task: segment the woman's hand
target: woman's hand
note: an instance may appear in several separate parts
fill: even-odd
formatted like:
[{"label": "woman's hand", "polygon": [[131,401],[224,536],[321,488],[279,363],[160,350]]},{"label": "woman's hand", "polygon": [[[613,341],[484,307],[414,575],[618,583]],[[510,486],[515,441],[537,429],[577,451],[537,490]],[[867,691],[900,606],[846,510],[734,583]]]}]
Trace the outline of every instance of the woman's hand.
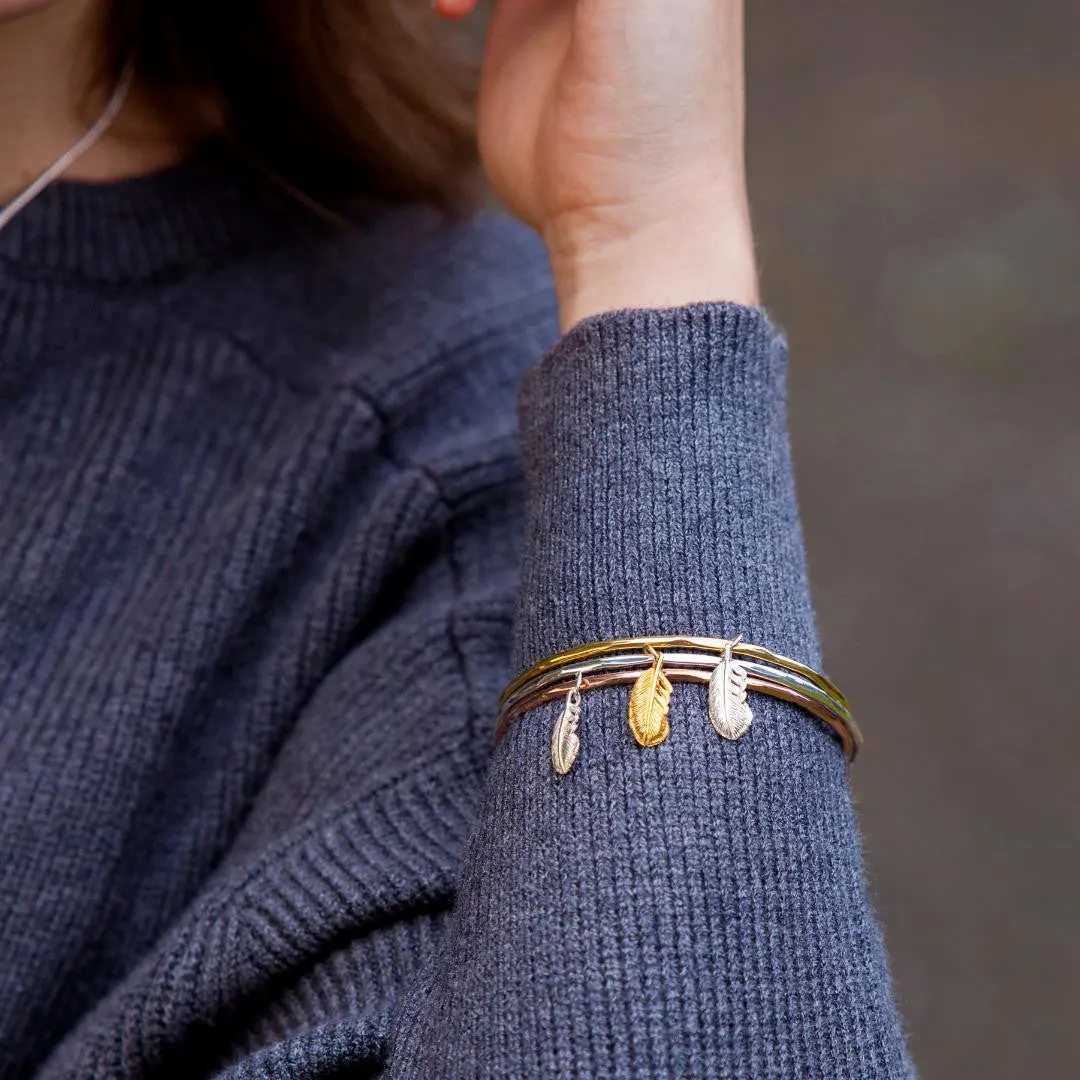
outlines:
[{"label": "woman's hand", "polygon": [[[625,307],[661,307],[721,299],[757,304],[758,290],[747,204],[743,150],[743,0],[681,0],[675,5],[648,0],[498,0],[487,39],[480,100],[480,150],[493,189],[517,215],[541,232],[551,257],[564,330],[589,314]],[[460,17],[474,10],[479,0],[435,0],[436,10],[448,17]]]}]

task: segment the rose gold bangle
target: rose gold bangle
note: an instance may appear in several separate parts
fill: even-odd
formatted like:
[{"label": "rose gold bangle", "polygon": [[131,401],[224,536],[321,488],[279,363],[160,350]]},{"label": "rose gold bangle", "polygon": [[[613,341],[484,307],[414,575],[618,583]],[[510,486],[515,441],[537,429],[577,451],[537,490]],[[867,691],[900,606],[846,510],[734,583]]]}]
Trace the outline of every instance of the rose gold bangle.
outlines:
[{"label": "rose gold bangle", "polygon": [[552,734],[552,764],[561,775],[569,771],[578,755],[582,692],[617,685],[632,685],[628,719],[633,736],[641,746],[656,746],[666,740],[670,731],[668,716],[673,682],[690,682],[709,685],[709,717],[716,732],[724,739],[738,740],[750,729],[753,718],[746,692],[755,691],[795,704],[828,725],[840,741],[847,759],[853,760],[863,740],[845,699],[830,680],[807,666],[759,647],[733,640],[689,637],[654,637],[594,642],[543,660],[514,680],[500,698],[501,711],[494,735],[501,741],[512,722],[535,707],[565,697],[566,701]]}]

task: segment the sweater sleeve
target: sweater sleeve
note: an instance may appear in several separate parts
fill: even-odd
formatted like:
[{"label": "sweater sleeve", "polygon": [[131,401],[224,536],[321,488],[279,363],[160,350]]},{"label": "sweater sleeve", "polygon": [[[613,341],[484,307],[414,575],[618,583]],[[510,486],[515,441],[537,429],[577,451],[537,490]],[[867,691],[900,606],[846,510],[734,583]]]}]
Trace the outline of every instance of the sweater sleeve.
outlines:
[{"label": "sweater sleeve", "polygon": [[[499,444],[401,467],[381,465],[378,516],[330,483],[347,565],[371,545],[397,561],[377,575],[379,604],[329,671],[319,673],[222,863],[159,943],[62,1041],[40,1076],[132,1080],[181,1074],[249,1080],[381,1075],[389,1080],[591,1078],[668,1080],[810,1078],[882,1080],[912,1076],[891,991],[885,953],[867,896],[843,756],[831,733],[801,710],[755,694],[753,729],[738,742],[722,742],[708,723],[704,687],[679,683],[672,698],[670,739],[642,750],[628,732],[625,687],[590,691],[583,698],[580,757],[568,776],[555,775],[548,756],[557,703],[522,716],[492,751],[496,696],[514,670],[578,642],[615,636],[672,633],[743,637],[808,663],[818,664],[785,424],[784,345],[762,311],[719,304],[605,314],[583,322],[532,363],[536,329],[514,312],[447,367],[417,413],[436,441],[472,423],[478,401],[511,401],[519,370],[531,363],[518,399],[526,481],[524,550],[519,554],[522,490],[510,410],[499,404]],[[331,599],[327,616],[351,631],[355,619]],[[507,359],[498,382],[480,369],[494,356]],[[343,593],[332,575],[321,578],[334,599]]]},{"label": "sweater sleeve", "polygon": [[[479,811],[460,864],[454,912],[438,955],[405,997],[397,1017],[386,1076],[395,1077],[857,1077],[861,1080],[911,1076],[881,938],[868,899],[843,756],[830,732],[798,708],[756,694],[752,732],[736,743],[722,742],[709,727],[704,687],[679,683],[671,703],[671,737],[657,748],[641,749],[628,732],[625,688],[594,690],[583,697],[580,757],[569,776],[556,776],[549,761],[550,732],[560,705],[540,707],[516,721],[493,754]],[[785,345],[762,311],[721,303],[657,311],[621,311],[587,319],[560,340],[527,374],[518,402],[528,489],[524,559],[514,638],[514,670],[575,644],[609,637],[656,634],[735,635],[816,666],[820,660],[807,584],[785,419]]]}]

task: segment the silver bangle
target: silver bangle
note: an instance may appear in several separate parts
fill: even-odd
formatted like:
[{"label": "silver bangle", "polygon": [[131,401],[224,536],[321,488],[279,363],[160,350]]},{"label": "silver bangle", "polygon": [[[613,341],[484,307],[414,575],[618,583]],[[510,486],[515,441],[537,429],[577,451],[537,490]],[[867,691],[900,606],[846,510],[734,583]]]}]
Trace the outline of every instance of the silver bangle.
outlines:
[{"label": "silver bangle", "polygon": [[716,732],[725,739],[740,739],[750,727],[753,717],[746,691],[760,692],[799,706],[827,724],[840,741],[848,760],[853,760],[863,740],[845,699],[831,681],[804,665],[737,639],[675,638],[626,639],[592,643],[542,661],[511,683],[500,699],[501,710],[495,732],[496,741],[501,740],[512,722],[536,707],[565,697],[565,704],[552,733],[552,765],[559,774],[567,773],[581,750],[578,733],[582,692],[607,686],[632,685],[629,715],[630,728],[640,746],[659,746],[669,735],[668,712],[673,682],[691,682],[709,685],[709,715]]}]

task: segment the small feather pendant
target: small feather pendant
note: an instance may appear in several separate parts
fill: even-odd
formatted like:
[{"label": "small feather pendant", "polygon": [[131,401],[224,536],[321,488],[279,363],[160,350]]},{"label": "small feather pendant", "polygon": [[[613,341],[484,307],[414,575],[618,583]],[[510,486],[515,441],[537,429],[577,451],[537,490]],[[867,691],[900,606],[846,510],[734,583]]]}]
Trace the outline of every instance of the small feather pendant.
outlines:
[{"label": "small feather pendant", "polygon": [[750,728],[753,717],[751,709],[747,702],[747,672],[744,665],[732,658],[732,649],[739,639],[729,643],[710,680],[708,697],[710,718],[715,729],[722,738],[736,741]]},{"label": "small feather pendant", "polygon": [[670,733],[668,716],[672,686],[664,671],[662,657],[659,652],[649,649],[654,661],[651,667],[640,675],[632,687],[629,706],[629,726],[634,737],[641,747],[657,746],[665,741]]},{"label": "small feather pendant", "polygon": [[580,751],[580,742],[577,732],[581,709],[580,680],[579,684],[568,693],[565,706],[553,730],[551,746],[551,758],[553,767],[558,774],[563,775],[568,773],[577,759]]}]

